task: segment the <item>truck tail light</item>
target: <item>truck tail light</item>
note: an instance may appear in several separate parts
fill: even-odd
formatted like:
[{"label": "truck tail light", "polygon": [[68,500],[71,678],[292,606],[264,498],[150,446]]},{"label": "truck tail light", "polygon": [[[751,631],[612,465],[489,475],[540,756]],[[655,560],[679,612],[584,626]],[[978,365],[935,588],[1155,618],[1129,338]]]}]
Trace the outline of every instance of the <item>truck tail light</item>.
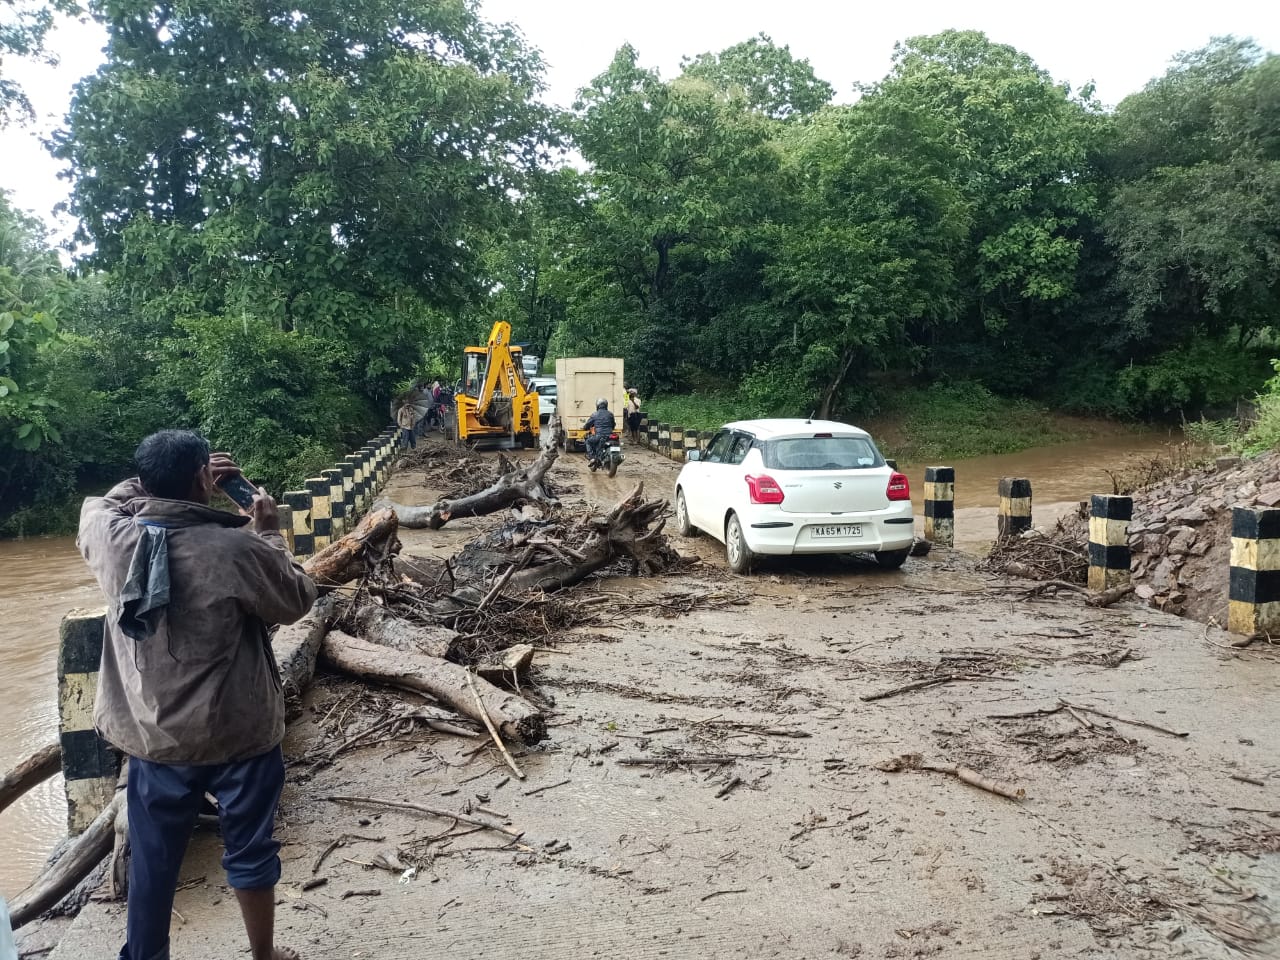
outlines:
[{"label": "truck tail light", "polygon": [[758,504],[781,504],[784,500],[784,494],[779,484],[768,475],[752,476],[745,477],[747,483],[751,502]]},{"label": "truck tail light", "polygon": [[909,479],[902,473],[894,472],[890,476],[886,491],[888,501],[906,501],[910,499]]}]

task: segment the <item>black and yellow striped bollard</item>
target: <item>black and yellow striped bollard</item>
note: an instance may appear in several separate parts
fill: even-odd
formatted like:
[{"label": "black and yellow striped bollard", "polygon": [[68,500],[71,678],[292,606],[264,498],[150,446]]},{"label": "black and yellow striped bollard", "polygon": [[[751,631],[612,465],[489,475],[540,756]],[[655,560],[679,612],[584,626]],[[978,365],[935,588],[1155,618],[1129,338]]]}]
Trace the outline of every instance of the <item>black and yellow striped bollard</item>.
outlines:
[{"label": "black and yellow striped bollard", "polygon": [[1129,524],[1132,519],[1133,501],[1129,496],[1092,495],[1090,505],[1088,560],[1088,588],[1096,593],[1129,584],[1130,580]]},{"label": "black and yellow striped bollard", "polygon": [[672,460],[681,461],[684,459],[684,427],[672,425],[670,429],[669,439],[670,443],[669,448],[668,455]]},{"label": "black and yellow striped bollard", "polygon": [[346,531],[348,527],[348,518],[345,508],[343,486],[343,475],[340,468],[335,467],[321,471],[323,477],[327,480],[329,485],[328,492],[330,505],[331,525],[331,534],[334,540],[340,538]]},{"label": "black and yellow striped bollard", "polygon": [[700,435],[699,431],[693,430],[684,432],[684,455],[683,459],[687,460],[690,451],[694,451],[699,449],[699,442]]},{"label": "black and yellow striped bollard", "polygon": [[1235,507],[1232,514],[1229,584],[1228,630],[1244,636],[1270,636],[1280,632],[1280,509]]},{"label": "black and yellow striped bollard", "polygon": [[659,426],[656,422],[649,422],[647,429],[647,441],[646,445],[652,450],[658,450]]},{"label": "black and yellow striped bollard", "polygon": [[356,521],[356,501],[354,481],[355,473],[355,467],[348,459],[338,462],[337,467],[341,470],[343,478],[343,493],[344,515],[349,519],[353,528]]},{"label": "black and yellow striped bollard", "polygon": [[998,531],[999,538],[1014,537],[1032,528],[1032,492],[1030,479],[1022,478],[1001,478],[998,485],[999,500]]},{"label": "black and yellow striped bollard", "polygon": [[112,800],[120,770],[120,763],[116,753],[95,731],[93,715],[104,638],[105,610],[87,611],[73,610],[61,620],[57,674],[60,742],[69,834],[80,834]]},{"label": "black and yellow striped bollard", "polygon": [[343,460],[353,467],[353,490],[355,515],[360,516],[364,511],[366,499],[366,480],[362,459],[357,455],[353,454]]},{"label": "black and yellow striped bollard", "polygon": [[954,523],[955,471],[953,467],[935,466],[926,468],[923,494],[924,500],[924,538],[935,545],[947,547],[954,547]]},{"label": "black and yellow striped bollard", "polygon": [[304,481],[311,499],[311,527],[314,539],[314,550],[318,553],[331,543],[333,538],[329,481],[325,477],[309,478]]},{"label": "black and yellow striped bollard", "polygon": [[649,439],[649,420],[647,416],[642,414],[639,424],[638,432],[640,443],[648,447]]},{"label": "black and yellow striped bollard", "polygon": [[669,456],[671,437],[671,429],[669,425],[665,423],[659,423],[658,428],[658,452],[664,456]]},{"label": "black and yellow striped bollard", "polygon": [[301,561],[315,554],[314,536],[311,524],[311,494],[307,491],[302,491],[286,491],[283,495],[285,502],[290,507],[292,536],[292,548],[294,556]]}]

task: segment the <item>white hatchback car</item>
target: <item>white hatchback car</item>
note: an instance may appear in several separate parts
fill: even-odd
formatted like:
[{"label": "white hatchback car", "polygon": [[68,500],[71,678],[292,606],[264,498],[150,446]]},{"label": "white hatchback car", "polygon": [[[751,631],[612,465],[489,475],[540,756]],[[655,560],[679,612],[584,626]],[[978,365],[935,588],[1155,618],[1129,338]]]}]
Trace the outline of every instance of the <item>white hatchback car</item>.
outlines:
[{"label": "white hatchback car", "polygon": [[547,422],[556,414],[557,400],[557,380],[553,377],[531,377],[528,384],[539,395],[539,417],[541,422]]},{"label": "white hatchback car", "polygon": [[728,565],[736,572],[747,573],[756,555],[872,553],[881,567],[899,568],[908,556],[915,535],[908,479],[887,464],[869,435],[859,428],[829,420],[771,419],[729,423],[719,430],[701,455],[692,450],[675,483],[676,525],[683,536],[701,528],[725,544]]}]

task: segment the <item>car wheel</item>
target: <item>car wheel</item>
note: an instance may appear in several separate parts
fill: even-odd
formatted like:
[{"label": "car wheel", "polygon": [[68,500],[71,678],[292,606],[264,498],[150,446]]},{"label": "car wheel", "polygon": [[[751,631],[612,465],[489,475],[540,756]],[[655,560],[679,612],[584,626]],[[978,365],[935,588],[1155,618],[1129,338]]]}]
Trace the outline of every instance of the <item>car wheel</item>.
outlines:
[{"label": "car wheel", "polygon": [[909,548],[905,549],[888,551],[879,551],[874,554],[875,560],[880,567],[891,570],[898,569],[904,564],[910,552]]},{"label": "car wheel", "polygon": [[738,517],[734,514],[730,514],[726,526],[725,546],[728,565],[733,572],[741,574],[749,573],[754,557],[752,552],[746,542]]},{"label": "car wheel", "polygon": [[696,528],[690,523],[685,495],[682,489],[678,489],[676,495],[676,522],[678,534],[685,537],[695,536],[697,532]]}]

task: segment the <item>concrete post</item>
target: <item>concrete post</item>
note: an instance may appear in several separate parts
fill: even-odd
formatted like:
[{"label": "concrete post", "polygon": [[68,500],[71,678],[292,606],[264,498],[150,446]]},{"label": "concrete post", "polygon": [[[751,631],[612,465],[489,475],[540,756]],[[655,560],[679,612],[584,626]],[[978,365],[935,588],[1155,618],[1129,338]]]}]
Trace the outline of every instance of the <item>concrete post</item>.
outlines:
[{"label": "concrete post", "polygon": [[1246,636],[1280,634],[1280,509],[1234,507],[1232,515],[1232,529],[1229,580],[1228,628],[1231,632]]},{"label": "concrete post", "polygon": [[647,428],[647,446],[651,449],[656,451],[658,449],[659,425],[655,422],[649,421]]},{"label": "concrete post", "polygon": [[699,439],[700,435],[699,431],[686,431],[684,435],[684,454],[683,459],[687,460],[689,451],[699,450]]},{"label": "concrete post", "polygon": [[371,505],[379,489],[379,470],[377,460],[377,450],[375,445],[371,444],[361,448],[359,452],[364,459],[366,467],[367,487],[367,506]]},{"label": "concrete post", "polygon": [[1133,507],[1132,498],[1127,496],[1092,495],[1090,510],[1088,557],[1088,586],[1091,591],[1100,592],[1130,583],[1130,553],[1128,533]]},{"label": "concrete post", "polygon": [[642,414],[638,431],[640,438],[640,442],[644,445],[648,446],[649,422],[648,415]]},{"label": "concrete post", "polygon": [[293,534],[292,517],[292,508],[286,504],[280,503],[277,508],[281,533],[291,554],[295,553],[295,546]]},{"label": "concrete post", "polygon": [[938,546],[954,547],[954,522],[955,472],[953,467],[935,466],[926,468],[924,482],[924,538]]},{"label": "concrete post", "polygon": [[309,478],[304,481],[311,499],[311,527],[314,539],[314,551],[318,552],[331,543],[333,539],[329,480],[323,477]]},{"label": "concrete post", "polygon": [[671,439],[670,426],[664,423],[659,423],[658,428],[658,452],[664,456],[669,456]]},{"label": "concrete post", "polygon": [[310,494],[305,491],[286,491],[283,496],[291,512],[293,555],[300,560],[304,560],[316,553],[311,520],[311,503]]},{"label": "concrete post", "polygon": [[1032,492],[1030,480],[1023,478],[1001,478],[998,485],[999,498],[998,533],[1000,538],[1016,536],[1030,529],[1032,525]]},{"label": "concrete post", "polygon": [[332,538],[337,539],[344,534],[348,525],[348,518],[345,508],[343,493],[343,477],[341,469],[337,467],[321,471],[322,475],[329,483],[328,494],[330,505]]},{"label": "concrete post", "polygon": [[354,482],[355,472],[355,466],[348,460],[341,461],[336,465],[341,471],[343,478],[343,496],[344,514],[349,520],[353,528],[356,522],[356,499]]},{"label": "concrete post", "polygon": [[93,611],[73,610],[61,621],[57,676],[58,680],[59,725],[65,792],[68,804],[67,821],[69,834],[80,834],[112,800],[120,770],[120,761],[115,751],[94,732],[93,714],[104,636],[106,610],[101,609]]},{"label": "concrete post", "polygon": [[366,477],[362,460],[358,455],[353,454],[345,458],[344,462],[349,463],[353,469],[354,516],[359,516],[364,512],[366,484]]},{"label": "concrete post", "polygon": [[670,429],[670,444],[668,456],[672,459],[678,461],[684,460],[684,428],[681,426],[672,426]]}]

